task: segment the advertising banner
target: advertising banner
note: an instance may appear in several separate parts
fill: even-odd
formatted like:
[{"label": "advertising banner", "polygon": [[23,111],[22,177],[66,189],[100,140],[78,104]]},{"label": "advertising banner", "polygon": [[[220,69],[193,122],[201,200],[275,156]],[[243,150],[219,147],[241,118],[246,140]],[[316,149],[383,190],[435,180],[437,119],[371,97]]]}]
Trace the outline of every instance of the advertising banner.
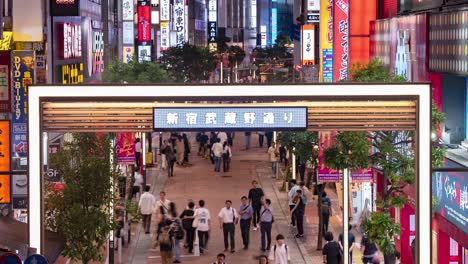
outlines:
[{"label": "advertising banner", "polygon": [[93,62],[92,69],[94,74],[98,74],[103,72],[104,70],[104,35],[102,31],[94,31],[93,34],[93,50],[92,48],[93,54]]},{"label": "advertising banner", "polygon": [[65,60],[70,59],[77,59],[82,57],[82,39],[81,24],[74,24],[65,22],[63,23],[58,23],[58,30],[59,52],[60,58]]},{"label": "advertising banner", "polygon": [[129,63],[132,59],[134,55],[134,47],[123,47],[123,62],[125,63]]},{"label": "advertising banner", "polygon": [[352,171],[351,174],[353,183],[354,182],[373,182],[373,169],[371,168],[368,168],[364,169],[360,169],[356,171]]},{"label": "advertising banner", "polygon": [[11,60],[10,51],[0,51],[0,112],[11,112],[10,84],[11,80],[10,77],[10,68]]},{"label": "advertising banner", "polygon": [[331,146],[332,146],[333,142],[336,132],[320,131],[319,134],[319,144],[318,165],[318,182],[341,182],[342,173],[337,170],[332,169],[325,166],[323,151]]},{"label": "advertising banner", "polygon": [[0,121],[0,172],[9,172],[10,170],[10,121]]},{"label": "advertising banner", "polygon": [[273,7],[271,13],[271,43],[275,45],[276,41],[278,34],[278,11],[277,7]]},{"label": "advertising banner", "polygon": [[[43,23],[43,16],[44,12],[43,3],[45,1],[37,0],[16,0],[11,2],[13,6],[12,11],[12,17],[17,18],[12,20],[13,32],[13,38],[15,42],[42,42],[44,34]],[[31,12],[33,10],[36,12]]]},{"label": "advertising banner", "polygon": [[12,177],[12,195],[15,196],[27,196],[27,190],[28,192],[27,185],[28,180],[26,174],[14,174]]},{"label": "advertising banner", "polygon": [[170,46],[170,41],[169,26],[169,22],[161,22],[160,26],[161,34],[161,51],[167,50]]},{"label": "advertising banner", "polygon": [[186,40],[185,31],[186,33],[185,16],[185,1],[183,0],[174,0],[174,10],[173,17],[174,29],[176,33],[175,45],[180,46],[184,44]]},{"label": "advertising banner", "polygon": [[170,19],[170,0],[160,0],[160,21],[169,21]]},{"label": "advertising banner", "polygon": [[68,84],[80,84],[84,82],[84,64],[82,63],[75,63],[73,64],[69,64],[58,66],[57,74],[58,82],[65,85]]},{"label": "advertising banner", "polygon": [[117,152],[118,162],[121,163],[135,163],[135,134],[133,133],[118,133],[117,136]]},{"label": "advertising banner", "polygon": [[442,216],[450,222],[460,228],[463,232],[468,233],[468,217],[467,219],[468,211],[468,172],[435,172],[432,177],[432,192],[437,200],[437,204],[434,209],[434,211]]},{"label": "advertising banner", "polygon": [[26,102],[27,96],[28,86],[34,84],[34,68],[35,64],[33,51],[12,51],[12,76],[13,96],[14,100],[13,102],[12,129],[11,137],[12,143],[11,145],[12,149],[11,155],[17,157],[27,157],[28,150],[27,141],[27,106]]},{"label": "advertising banner", "polygon": [[[80,14],[80,1],[78,0],[52,0],[50,1],[51,5],[51,15],[54,16],[79,16]],[[29,2],[29,0],[25,1]]]},{"label": "advertising banner", "polygon": [[[150,42],[151,40],[151,7],[148,5],[139,5],[138,8],[138,41],[141,42]],[[144,2],[137,2],[140,3],[146,3]]]},{"label": "advertising banner", "polygon": [[132,0],[122,0],[122,15],[123,15],[122,19],[125,21],[134,21],[134,1]]},{"label": "advertising banner", "polygon": [[303,66],[314,65],[315,63],[315,25],[311,24],[307,24],[302,26],[302,64]]},{"label": "advertising banner", "polygon": [[10,179],[10,175],[0,175],[0,204],[9,204],[11,201],[11,190]]},{"label": "advertising banner", "polygon": [[348,79],[349,63],[349,0],[335,0],[333,8],[333,18],[334,22],[333,33],[333,56],[334,72],[333,70],[334,77],[334,81],[337,82]]},{"label": "advertising banner", "polygon": [[134,43],[135,36],[134,33],[134,24],[132,20],[131,22],[125,21],[127,22],[123,22],[123,44],[126,45],[133,45]]},{"label": "advertising banner", "polygon": [[318,12],[320,9],[320,0],[308,0],[307,3],[307,11],[310,12]]},{"label": "advertising banner", "polygon": [[138,48],[138,61],[141,63],[145,61],[151,61],[151,46],[149,45],[139,45]]},{"label": "advertising banner", "polygon": [[333,15],[332,11],[333,7],[333,0],[321,0],[320,5],[320,64],[321,64],[319,77],[322,82],[333,82]]}]

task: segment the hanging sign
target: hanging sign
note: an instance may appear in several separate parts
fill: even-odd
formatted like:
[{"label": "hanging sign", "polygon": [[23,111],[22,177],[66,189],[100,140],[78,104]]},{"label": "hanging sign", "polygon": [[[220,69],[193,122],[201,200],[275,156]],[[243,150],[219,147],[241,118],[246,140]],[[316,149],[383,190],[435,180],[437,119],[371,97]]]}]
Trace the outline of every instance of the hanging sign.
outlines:
[{"label": "hanging sign", "polygon": [[81,25],[64,22],[58,24],[59,37],[59,52],[61,59],[67,59],[82,58],[82,42],[81,29]]},{"label": "hanging sign", "polygon": [[328,83],[333,82],[333,15],[332,11],[333,7],[333,0],[321,0],[320,15],[320,62],[321,64],[319,77],[322,82],[326,82]]},{"label": "hanging sign", "polygon": [[151,40],[151,7],[148,5],[142,5],[138,6],[138,41],[141,42],[150,42]]},{"label": "hanging sign", "polygon": [[333,9],[334,13],[333,18],[334,22],[333,35],[333,47],[334,81],[336,82],[345,80],[348,78],[349,64],[349,0],[335,0],[334,3],[334,7]]},{"label": "hanging sign", "polygon": [[328,148],[332,146],[333,142],[336,132],[320,131],[319,134],[319,142],[318,165],[318,182],[341,182],[342,173],[339,171],[325,166],[323,151]]},{"label": "hanging sign", "polygon": [[134,1],[132,0],[122,0],[122,15],[123,15],[122,19],[125,21],[133,21],[134,19]]},{"label": "hanging sign", "polygon": [[134,164],[135,162],[135,134],[133,133],[118,133],[117,136],[117,152],[118,162],[121,163],[130,163]]},{"label": "hanging sign", "polygon": [[174,29],[176,33],[176,37],[175,44],[177,46],[182,46],[185,42],[186,41],[185,36],[186,25],[185,24],[185,1],[183,0],[175,0],[174,3],[174,10],[173,17]]},{"label": "hanging sign", "polygon": [[0,121],[0,172],[9,172],[10,170],[10,121]]}]

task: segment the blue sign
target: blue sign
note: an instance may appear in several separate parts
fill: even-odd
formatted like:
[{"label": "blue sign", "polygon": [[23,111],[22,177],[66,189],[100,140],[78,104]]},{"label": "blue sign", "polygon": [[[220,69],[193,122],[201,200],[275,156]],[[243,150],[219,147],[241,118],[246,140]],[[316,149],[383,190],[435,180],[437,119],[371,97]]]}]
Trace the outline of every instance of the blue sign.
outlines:
[{"label": "blue sign", "polygon": [[272,27],[271,31],[272,36],[271,39],[273,44],[275,44],[277,39],[278,31],[278,11],[276,7],[274,8],[272,8],[271,19],[272,20],[271,23]]},{"label": "blue sign", "polygon": [[252,131],[261,130],[273,130],[277,131],[286,130],[303,130],[307,128],[307,107],[188,107],[186,108],[154,108],[153,113],[153,118],[154,130],[161,131],[167,131],[216,130],[248,130]]},{"label": "blue sign", "polygon": [[0,264],[22,264],[22,262],[19,256],[13,253],[6,253],[0,256]]},{"label": "blue sign", "polygon": [[34,254],[27,258],[24,264],[48,264],[48,263],[47,259],[43,256],[42,255]]},{"label": "blue sign", "polygon": [[28,150],[27,143],[27,96],[28,86],[34,84],[34,66],[35,64],[33,51],[12,51],[12,80],[13,98],[12,133],[11,138],[12,142],[11,146],[12,150],[12,156],[27,157]]},{"label": "blue sign", "polygon": [[333,53],[332,49],[325,49],[323,50],[322,75],[322,81],[325,82],[333,82]]}]

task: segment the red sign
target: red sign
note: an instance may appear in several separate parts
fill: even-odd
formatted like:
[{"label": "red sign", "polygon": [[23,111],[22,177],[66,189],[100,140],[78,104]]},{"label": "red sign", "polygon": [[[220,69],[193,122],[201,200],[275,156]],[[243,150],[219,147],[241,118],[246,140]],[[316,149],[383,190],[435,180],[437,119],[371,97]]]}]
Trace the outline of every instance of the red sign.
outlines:
[{"label": "red sign", "polygon": [[55,0],[56,4],[68,4],[72,5],[75,4],[75,0],[56,0],[56,2]]},{"label": "red sign", "polygon": [[147,42],[151,41],[151,10],[150,6],[138,6],[138,41],[141,42]]},{"label": "red sign", "polygon": [[334,14],[333,18],[334,22],[334,35],[333,48],[334,80],[335,82],[348,79],[349,63],[349,0],[335,0],[334,3],[334,9],[333,7]]},{"label": "red sign", "polygon": [[82,54],[81,33],[81,25],[68,23],[58,23],[59,33],[58,35],[59,39],[60,57],[63,59],[68,59],[81,58]]}]

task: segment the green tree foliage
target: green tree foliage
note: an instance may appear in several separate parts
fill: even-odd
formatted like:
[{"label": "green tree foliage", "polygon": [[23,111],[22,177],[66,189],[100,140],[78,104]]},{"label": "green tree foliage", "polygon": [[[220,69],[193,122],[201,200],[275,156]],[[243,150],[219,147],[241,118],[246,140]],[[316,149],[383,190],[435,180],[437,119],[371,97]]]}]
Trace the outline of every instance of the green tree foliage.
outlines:
[{"label": "green tree foliage", "polygon": [[370,141],[366,137],[366,132],[348,132],[344,133],[338,133],[335,138],[334,143],[332,146],[324,150],[323,154],[325,163],[328,167],[342,171],[345,169],[352,169],[367,168],[369,164],[369,155]]},{"label": "green tree foliage", "polygon": [[161,65],[174,77],[176,82],[180,82],[185,83],[205,81],[209,79],[211,72],[216,69],[217,61],[214,53],[211,53],[208,48],[204,47],[203,48],[186,43],[182,46],[172,47],[162,53],[163,54],[160,59]]},{"label": "green tree foliage", "polygon": [[318,140],[318,133],[310,131],[306,131],[302,132],[285,132],[279,133],[277,137],[277,141],[281,144],[287,147],[290,152],[295,154],[297,159],[304,162],[310,161],[311,162],[316,162],[316,153],[314,150],[314,146]]},{"label": "green tree foliage", "polygon": [[277,39],[275,44],[264,48],[260,47],[255,48],[252,52],[254,59],[254,64],[258,67],[257,74],[260,74],[260,69],[286,68],[288,69],[288,73],[280,72],[274,72],[269,70],[271,74],[267,78],[268,82],[284,82],[288,80],[292,79],[293,63],[293,55],[289,47],[290,41],[289,37],[279,35]]},{"label": "green tree foliage", "polygon": [[107,83],[121,83],[135,84],[168,83],[173,81],[172,76],[163,68],[157,63],[153,62],[146,62],[140,63],[135,59],[127,64],[120,61],[113,61],[105,70],[102,75],[103,81]]},{"label": "green tree foliage", "polygon": [[63,191],[50,192],[47,196],[46,211],[48,228],[58,232],[65,240],[65,248],[62,254],[74,260],[80,260],[85,264],[91,261],[102,261],[101,251],[115,225],[111,218],[111,209],[109,205],[115,200],[113,196],[114,180],[118,174],[110,160],[112,154],[109,137],[105,136],[98,137],[92,133],[75,133],[73,137],[73,142],[68,143],[52,157],[50,165],[62,175],[65,186]]}]

